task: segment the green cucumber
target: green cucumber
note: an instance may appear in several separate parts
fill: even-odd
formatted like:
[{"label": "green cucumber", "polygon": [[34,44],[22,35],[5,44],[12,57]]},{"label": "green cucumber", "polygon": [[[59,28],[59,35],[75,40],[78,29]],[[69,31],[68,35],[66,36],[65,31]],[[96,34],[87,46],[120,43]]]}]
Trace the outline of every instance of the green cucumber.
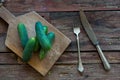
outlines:
[{"label": "green cucumber", "polygon": [[[36,41],[35,45],[34,52],[36,52],[40,49],[40,45],[38,40],[36,36]],[[48,32],[48,27],[47,26],[43,26],[43,29],[46,35]]]},{"label": "green cucumber", "polygon": [[19,38],[20,36],[20,40],[23,48],[24,48],[29,38],[28,39],[28,35],[25,25],[23,23],[19,23],[17,27]]},{"label": "green cucumber", "polygon": [[35,25],[36,35],[41,46],[44,50],[50,50],[51,46],[50,42],[44,31],[42,23],[38,21],[38,23],[37,21]]},{"label": "green cucumber", "polygon": [[40,47],[39,41],[38,40],[36,36],[35,39],[35,43],[34,52],[35,52],[39,51]]},{"label": "green cucumber", "polygon": [[52,45],[54,41],[55,37],[55,33],[53,32],[49,32],[47,35],[48,38],[51,44]]},{"label": "green cucumber", "polygon": [[[48,38],[51,44],[52,45],[54,41],[55,37],[55,33],[53,32],[49,32],[47,35]],[[41,48],[40,50],[39,57],[41,60],[45,58],[48,51],[45,50]]]},{"label": "green cucumber", "polygon": [[45,51],[45,50],[41,48],[40,51],[39,57],[40,59],[41,60],[45,58],[47,51]]},{"label": "green cucumber", "polygon": [[43,29],[46,35],[48,32],[48,27],[44,25],[43,28]]},{"label": "green cucumber", "polygon": [[31,58],[32,54],[34,50],[36,39],[33,37],[29,39],[23,51],[22,58],[24,62],[28,62]]}]

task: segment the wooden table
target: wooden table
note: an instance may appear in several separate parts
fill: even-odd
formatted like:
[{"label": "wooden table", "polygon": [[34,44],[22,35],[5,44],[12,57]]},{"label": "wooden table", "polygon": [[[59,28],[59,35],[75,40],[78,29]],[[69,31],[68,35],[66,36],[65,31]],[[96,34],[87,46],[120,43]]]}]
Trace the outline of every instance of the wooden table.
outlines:
[{"label": "wooden table", "polygon": [[[16,55],[5,46],[5,40],[8,26],[6,22],[0,18],[0,80],[120,80],[120,1],[118,0],[6,0],[4,6],[15,15],[17,16],[31,11],[36,11],[52,24],[58,29],[72,40],[72,42],[70,45],[59,59],[52,68],[48,74],[44,77],[40,75],[40,74],[27,64],[23,63]],[[92,44],[88,38],[84,30],[80,24],[81,30],[80,38],[81,52],[82,59],[85,70],[82,76],[77,70],[78,53],[77,52],[76,40],[72,30],[72,25],[75,20],[79,23],[80,23],[78,9],[80,7],[86,11],[85,13],[97,37],[100,42],[101,47],[104,52],[104,53],[111,65],[111,71],[108,72],[104,70],[103,66],[100,59],[95,47]],[[5,26],[7,27],[2,27]]]}]

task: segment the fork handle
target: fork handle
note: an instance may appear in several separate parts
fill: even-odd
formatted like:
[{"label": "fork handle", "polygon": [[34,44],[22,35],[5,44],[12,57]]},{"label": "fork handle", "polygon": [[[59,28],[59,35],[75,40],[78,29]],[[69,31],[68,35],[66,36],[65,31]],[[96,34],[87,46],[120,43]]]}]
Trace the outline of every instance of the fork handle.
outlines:
[{"label": "fork handle", "polygon": [[85,71],[84,70],[82,63],[80,52],[80,47],[79,36],[77,34],[77,40],[78,52],[78,70],[81,72]]}]

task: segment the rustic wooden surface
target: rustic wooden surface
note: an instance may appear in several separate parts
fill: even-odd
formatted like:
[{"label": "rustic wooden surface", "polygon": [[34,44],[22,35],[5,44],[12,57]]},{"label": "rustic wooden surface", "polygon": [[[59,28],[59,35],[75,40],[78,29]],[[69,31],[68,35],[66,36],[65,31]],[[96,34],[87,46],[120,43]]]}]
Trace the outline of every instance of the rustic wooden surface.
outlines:
[{"label": "rustic wooden surface", "polygon": [[[45,18],[51,23],[58,29],[72,40],[71,44],[55,64],[48,74],[44,77],[43,77],[36,71],[28,65],[24,63],[23,64],[19,58],[11,51],[7,48],[6,48],[4,43],[5,41],[8,24],[6,23],[1,19],[0,20],[0,80],[30,80],[82,80],[120,80],[120,26],[120,1],[118,0],[40,0],[36,1],[30,0],[6,0],[5,4],[4,4],[6,8],[12,12],[13,14],[17,16],[33,10],[37,11],[41,15]],[[72,26],[73,20],[76,20],[79,24],[79,19],[75,19],[79,16],[77,12],[66,12],[67,9],[67,11],[76,11],[76,7],[79,8],[78,6],[80,6],[87,10],[86,11],[85,13],[88,19],[91,24],[93,29],[96,34],[97,37],[100,42],[101,47],[103,50],[105,55],[111,64],[112,68],[110,72],[106,72],[103,67],[101,63],[101,61],[95,48],[89,40],[81,25],[80,24],[81,30],[80,39],[81,49],[81,53],[83,64],[85,68],[85,71],[83,75],[79,74],[76,67],[77,67],[77,49],[75,38],[75,36],[72,31]],[[65,12],[51,12],[53,11],[65,11]],[[5,26],[7,27],[3,27],[3,25]]]},{"label": "rustic wooden surface", "polygon": [[93,10],[120,10],[120,1],[118,0],[98,0],[100,1],[96,0],[39,0],[35,1],[31,0],[7,0],[5,5],[10,11],[19,12],[27,12],[33,10],[35,10],[39,12],[54,11],[77,11],[79,8],[80,7],[84,8],[84,10],[88,10],[86,11]]},{"label": "rustic wooden surface", "polygon": [[[57,29],[43,18],[38,14],[36,12],[32,11],[32,12],[27,13],[18,17],[13,18],[9,19],[9,24],[8,28],[7,35],[5,42],[5,45],[16,54],[20,57],[22,57],[23,48],[22,47],[20,43],[20,39],[18,34],[17,27],[18,23],[22,22],[23,23],[25,24],[27,29],[29,38],[31,37],[35,37],[36,36],[35,29],[35,24],[38,20],[39,21],[44,25],[48,26],[48,31],[50,32],[54,32],[55,34],[55,39],[51,49],[47,54],[47,56],[42,60],[40,60],[38,56],[39,54],[39,52],[35,53],[33,53],[33,55],[29,62],[27,63],[31,66],[36,70],[42,74],[44,76],[45,76],[54,64],[62,54],[68,46],[70,44],[71,40]],[[10,16],[9,14],[10,12],[8,11],[3,7],[0,8],[2,9],[6,12],[5,13],[9,15],[9,17],[5,17],[4,20],[5,20],[10,17],[11,15],[12,17],[12,13]],[[6,16],[7,15],[1,14],[2,16]],[[1,13],[2,11],[0,10],[0,11]],[[11,23],[10,21],[11,19]],[[17,39],[14,39],[15,38]]]}]

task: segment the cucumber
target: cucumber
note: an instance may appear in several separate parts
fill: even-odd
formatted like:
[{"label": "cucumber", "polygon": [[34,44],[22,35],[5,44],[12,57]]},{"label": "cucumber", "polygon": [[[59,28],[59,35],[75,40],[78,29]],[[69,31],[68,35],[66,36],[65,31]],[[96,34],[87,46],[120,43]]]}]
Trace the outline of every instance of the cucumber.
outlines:
[{"label": "cucumber", "polygon": [[[40,45],[38,40],[36,36],[36,41],[35,45],[34,52],[36,52],[40,49]],[[48,32],[48,27],[44,25],[43,28],[43,29],[46,35]]]},{"label": "cucumber", "polygon": [[55,33],[53,32],[49,32],[47,35],[48,38],[51,44],[52,45],[54,41],[55,37]]},{"label": "cucumber", "polygon": [[46,35],[48,32],[48,27],[44,25],[43,28],[43,29]]},{"label": "cucumber", "polygon": [[41,60],[45,58],[47,51],[45,51],[45,50],[41,48],[40,51],[39,57],[40,59]]},{"label": "cucumber", "polygon": [[38,21],[38,23],[37,21],[35,25],[36,35],[41,46],[44,50],[50,50],[51,46],[50,42],[44,31],[44,29],[42,23]]},{"label": "cucumber", "polygon": [[[49,32],[47,35],[48,38],[51,44],[52,45],[54,41],[55,37],[55,33],[53,32]],[[41,60],[45,58],[48,51],[41,48],[40,50],[39,57]]]},{"label": "cucumber", "polygon": [[21,44],[23,48],[24,48],[29,38],[28,39],[28,35],[25,25],[23,23],[19,23],[17,27],[19,37],[20,37]]},{"label": "cucumber", "polygon": [[24,62],[28,62],[31,58],[32,54],[34,50],[36,40],[35,37],[33,37],[29,39],[23,51],[22,58]]},{"label": "cucumber", "polygon": [[37,37],[35,37],[35,43],[34,52],[35,52],[39,51],[40,47],[40,45],[38,41]]}]

